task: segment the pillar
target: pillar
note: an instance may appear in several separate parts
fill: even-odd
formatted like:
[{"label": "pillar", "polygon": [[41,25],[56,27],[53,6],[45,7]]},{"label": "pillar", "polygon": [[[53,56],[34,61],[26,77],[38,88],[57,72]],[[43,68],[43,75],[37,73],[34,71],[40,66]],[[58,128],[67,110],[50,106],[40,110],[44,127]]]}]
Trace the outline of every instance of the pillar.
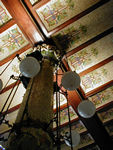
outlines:
[{"label": "pillar", "polygon": [[50,62],[49,60],[45,59],[42,63],[41,71],[40,72],[37,76],[32,79],[31,79],[25,94],[23,98],[23,102],[22,103],[18,114],[16,120],[15,124],[9,139],[8,141],[7,150],[53,150],[53,141],[51,137],[52,125],[48,126],[53,117],[53,67]]}]

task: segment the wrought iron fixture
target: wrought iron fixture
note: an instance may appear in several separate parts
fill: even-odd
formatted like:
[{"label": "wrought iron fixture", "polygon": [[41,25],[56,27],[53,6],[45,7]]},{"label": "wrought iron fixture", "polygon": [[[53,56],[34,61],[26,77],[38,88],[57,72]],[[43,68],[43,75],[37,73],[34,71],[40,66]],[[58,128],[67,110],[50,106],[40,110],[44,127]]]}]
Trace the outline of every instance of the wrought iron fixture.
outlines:
[{"label": "wrought iron fixture", "polygon": [[[71,123],[69,107],[68,94],[67,90],[72,91],[72,90],[76,90],[80,85],[80,79],[79,75],[75,72],[71,71],[66,72],[66,68],[64,66],[62,62],[62,59],[64,55],[64,52],[59,51],[54,45],[51,45],[47,43],[39,43],[36,47],[35,45],[34,51],[30,54],[26,55],[26,57],[23,61],[21,58],[18,54],[16,56],[20,62],[20,66],[19,66],[21,74],[17,77],[13,76],[9,77],[15,80],[16,80],[15,84],[10,93],[0,113],[0,124],[4,123],[8,125],[8,126],[12,128],[11,132],[16,132],[14,133],[18,135],[21,134],[20,130],[21,126],[28,126],[42,129],[48,133],[52,139],[54,144],[57,148],[57,150],[61,150],[61,143],[64,142],[69,146],[71,150],[73,150],[73,147],[78,145],[80,141],[80,135],[77,133],[72,131],[71,128]],[[37,74],[40,72],[42,64],[43,59],[45,59],[45,58],[50,60],[52,66],[53,64],[55,69],[55,71],[54,69],[56,81],[54,83],[54,92],[56,95],[56,114],[55,118],[52,119],[49,124],[44,124],[40,123],[40,120],[38,123],[33,121],[30,117],[26,121],[20,120],[22,121],[18,124],[10,125],[8,121],[4,119],[6,118],[5,117],[8,112],[10,106],[17,91],[19,86],[18,82],[21,81],[26,89],[30,79],[31,78],[32,78]],[[65,134],[65,136],[61,135],[61,119],[60,113],[61,109],[60,104],[60,94],[64,94],[67,100],[68,116],[68,120],[69,120],[68,124],[69,128],[69,132]],[[95,114],[96,109],[92,103],[93,102],[85,101],[78,106],[78,113],[83,117],[88,118]],[[22,118],[24,118],[24,115],[27,115],[27,107],[29,99],[31,92],[32,86],[31,84],[31,88],[29,92],[25,109]],[[18,85],[17,86],[13,95],[5,112],[4,113],[4,109],[16,85]],[[56,124],[56,130],[54,135],[54,132],[50,130],[50,126],[54,121]],[[59,87],[58,82],[58,76],[59,76],[62,75],[61,85]],[[63,74],[58,74],[58,68],[62,69]],[[11,63],[13,61],[11,61],[2,73],[3,75],[3,73]],[[63,86],[65,89],[64,91],[62,88]],[[6,87],[8,83],[4,86]]]}]

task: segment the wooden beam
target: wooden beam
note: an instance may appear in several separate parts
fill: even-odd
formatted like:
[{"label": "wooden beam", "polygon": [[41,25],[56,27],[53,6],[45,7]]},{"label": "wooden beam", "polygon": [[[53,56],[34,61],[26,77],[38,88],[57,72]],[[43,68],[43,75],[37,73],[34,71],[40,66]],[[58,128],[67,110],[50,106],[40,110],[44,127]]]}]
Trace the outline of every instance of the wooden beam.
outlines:
[{"label": "wooden beam", "polygon": [[17,85],[21,83],[20,80],[19,80],[16,85],[15,84],[16,82],[13,83],[6,87],[7,88],[2,89],[2,91],[0,91],[0,94],[2,94],[6,92],[15,86],[17,86]]}]

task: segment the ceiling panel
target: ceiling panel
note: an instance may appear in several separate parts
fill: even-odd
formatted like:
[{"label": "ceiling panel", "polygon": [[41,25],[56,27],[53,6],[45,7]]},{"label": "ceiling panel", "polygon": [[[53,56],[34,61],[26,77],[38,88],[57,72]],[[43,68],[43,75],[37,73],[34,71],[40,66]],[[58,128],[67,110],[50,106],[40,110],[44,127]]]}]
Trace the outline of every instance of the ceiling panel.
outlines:
[{"label": "ceiling panel", "polygon": [[20,49],[25,46],[29,43],[28,41],[19,28],[16,24],[14,25],[5,31],[0,34],[0,60],[2,60],[9,56]]},{"label": "ceiling panel", "polygon": [[113,119],[113,108],[111,108],[107,110],[100,113],[98,113],[98,114],[100,118],[103,123],[103,124]]},{"label": "ceiling panel", "polygon": [[10,20],[12,19],[11,15],[9,13],[6,8],[1,1],[1,0],[0,1],[0,26],[2,26]]},{"label": "ceiling panel", "polygon": [[113,43],[112,36],[113,38],[113,33],[112,33],[108,35],[99,40],[83,49],[76,53],[75,53],[72,55],[68,57],[68,63],[72,71],[77,71],[75,72],[79,73],[91,67],[108,58],[113,55]]},{"label": "ceiling panel", "polygon": [[[68,108],[66,108],[60,111],[60,120],[61,118],[60,123],[62,125],[69,122],[68,113]],[[75,112],[72,107],[73,106],[69,106],[70,117],[71,121],[78,118],[77,114]],[[56,123],[54,121],[53,125],[54,129],[56,127]]]},{"label": "ceiling panel", "polygon": [[94,103],[96,107],[97,108],[98,108],[105,105],[106,104],[110,102],[113,102],[113,86],[110,87],[104,90],[103,91],[96,94],[88,98],[88,99]]},{"label": "ceiling panel", "polygon": [[40,8],[38,9],[36,9],[36,11],[38,15],[48,31],[52,30],[54,29],[68,20],[72,18],[88,8],[93,5],[100,1],[101,0],[94,0],[96,1],[92,0],[89,1],[85,0],[52,0]]},{"label": "ceiling panel", "polygon": [[[112,27],[113,25],[113,6],[113,1],[111,1],[107,3],[100,7],[88,14],[71,24],[67,26],[61,30],[54,34],[52,36],[55,42],[60,49],[67,49],[65,50],[70,51],[75,48],[79,46],[87,41],[103,32],[108,29]],[[66,44],[63,44],[64,43]]]},{"label": "ceiling panel", "polygon": [[81,77],[81,86],[83,89],[85,93],[86,93],[106,83],[112,80],[113,80],[113,71],[112,73],[111,69],[113,66],[113,61],[110,62],[95,70]]}]

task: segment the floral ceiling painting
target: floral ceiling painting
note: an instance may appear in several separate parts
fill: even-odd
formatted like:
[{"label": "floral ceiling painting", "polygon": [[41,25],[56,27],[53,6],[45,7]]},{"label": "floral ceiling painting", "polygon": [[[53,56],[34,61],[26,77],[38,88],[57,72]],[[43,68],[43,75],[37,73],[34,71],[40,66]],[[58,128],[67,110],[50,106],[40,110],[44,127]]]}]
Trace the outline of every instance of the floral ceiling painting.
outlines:
[{"label": "floral ceiling painting", "polygon": [[[69,122],[68,115],[68,108],[66,108],[60,111],[60,115],[61,121],[60,119],[61,125],[62,125]],[[69,108],[70,116],[71,120],[77,119],[79,117],[77,115],[71,106],[69,106]],[[54,129],[56,127],[56,123],[54,121],[53,125]],[[56,114],[55,113],[55,115],[56,115]]]},{"label": "floral ceiling painting", "polygon": [[113,61],[110,62],[99,68],[81,77],[81,86],[85,93],[86,93],[106,83],[112,80],[113,80],[113,71],[112,73],[111,69],[113,66]]},{"label": "floral ceiling painting", "polygon": [[[60,49],[64,49],[68,51],[70,51],[75,48],[79,46],[87,41],[101,33],[110,28],[113,26],[113,18],[112,14],[113,2],[111,1],[109,1],[109,2],[93,11],[90,13],[84,16],[78,20],[71,24],[67,26],[61,30],[56,33],[52,35],[53,39],[56,43],[57,45]],[[61,44],[64,43],[66,44]]]},{"label": "floral ceiling painting", "polygon": [[98,113],[98,115],[103,123],[104,123],[113,119],[113,108],[112,108],[108,110],[100,113]]},{"label": "floral ceiling painting", "polygon": [[89,97],[88,99],[94,103],[96,107],[97,108],[98,108],[112,101],[113,101],[113,86],[110,87],[106,89],[101,92],[98,93],[93,96]]},{"label": "floral ceiling painting", "polygon": [[1,1],[1,0],[0,1],[0,26],[2,26],[10,20],[12,19],[11,15],[9,13]]},{"label": "floral ceiling painting", "polygon": [[[15,57],[11,64],[9,66],[6,70],[1,76],[3,83],[3,88],[7,82],[12,75],[17,76],[19,76],[20,73],[19,68],[20,61],[16,58],[18,57]],[[26,55],[34,51],[33,50],[32,48],[29,49],[24,52],[25,53],[20,54],[20,58],[23,59],[27,56]],[[9,63],[9,62],[1,66],[1,70],[0,68],[1,72],[2,72]],[[9,85],[15,82],[15,80],[11,79],[8,84]]]},{"label": "floral ceiling painting", "polygon": [[79,73],[87,69],[104,60],[113,55],[113,43],[112,36],[113,38],[113,33],[112,33],[108,35],[92,44],[76,53],[75,53],[72,55],[68,57],[68,63],[70,67],[72,70],[73,71],[77,71],[75,72]]},{"label": "floral ceiling painting", "polygon": [[27,40],[17,25],[16,24],[14,25],[5,31],[0,34],[0,60],[2,60],[7,57],[9,56],[23,47],[28,44],[28,41]]},{"label": "floral ceiling painting", "polygon": [[[79,134],[84,132],[87,131],[87,130],[82,122],[82,121],[79,120],[71,124],[71,127],[72,131],[75,131],[79,133]],[[68,124],[67,126],[61,129],[61,134],[64,136],[66,132],[70,132],[70,129]]]},{"label": "floral ceiling painting", "polygon": [[77,1],[79,0],[50,0],[50,2],[49,2],[40,8],[36,10],[37,13],[40,18],[47,29],[49,31],[57,27],[75,16],[88,8],[93,5],[100,1],[101,0],[94,0],[96,1],[92,0],[89,1],[85,0],[84,1],[82,0]]}]

